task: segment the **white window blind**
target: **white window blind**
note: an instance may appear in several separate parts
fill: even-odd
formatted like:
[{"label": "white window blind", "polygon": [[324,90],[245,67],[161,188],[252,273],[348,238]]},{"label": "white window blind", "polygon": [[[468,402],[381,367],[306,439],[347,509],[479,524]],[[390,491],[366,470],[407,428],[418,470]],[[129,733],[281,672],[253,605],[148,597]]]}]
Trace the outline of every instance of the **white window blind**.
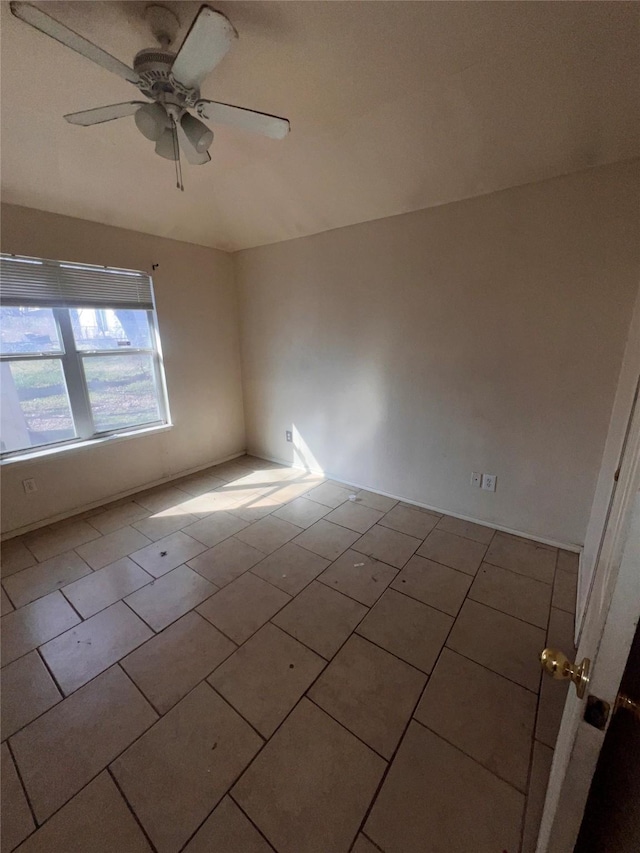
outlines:
[{"label": "white window blind", "polygon": [[0,255],[0,304],[7,306],[66,307],[90,307],[94,305],[104,308],[154,309],[151,278],[144,272],[97,266],[36,259],[14,255]]}]

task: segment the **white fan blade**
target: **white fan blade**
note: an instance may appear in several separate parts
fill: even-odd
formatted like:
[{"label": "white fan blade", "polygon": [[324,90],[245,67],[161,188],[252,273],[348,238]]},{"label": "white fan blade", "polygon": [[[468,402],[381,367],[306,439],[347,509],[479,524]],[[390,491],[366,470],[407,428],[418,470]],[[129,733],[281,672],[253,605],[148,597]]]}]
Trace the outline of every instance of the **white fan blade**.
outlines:
[{"label": "white fan blade", "polygon": [[227,53],[233,41],[238,35],[229,20],[222,14],[206,6],[202,6],[183,42],[172,65],[172,74],[177,81],[189,88],[198,88],[203,79],[211,72]]},{"label": "white fan blade", "polygon": [[287,119],[223,103],[203,99],[196,102],[196,109],[199,116],[212,122],[231,126],[277,139],[284,139],[290,131],[290,124]]},{"label": "white fan blade", "polygon": [[89,126],[132,115],[142,106],[148,102],[134,101],[100,107],[65,115],[64,117],[69,123],[84,126]]},{"label": "white fan blade", "polygon": [[192,165],[203,165],[210,162],[211,158],[208,151],[198,152],[196,148],[187,136],[179,121],[176,126],[179,142],[187,160]]},{"label": "white fan blade", "polygon": [[26,2],[11,2],[10,7],[12,12],[16,17],[104,68],[120,76],[136,85],[141,81],[136,72],[125,64],[53,18],[38,8]]}]

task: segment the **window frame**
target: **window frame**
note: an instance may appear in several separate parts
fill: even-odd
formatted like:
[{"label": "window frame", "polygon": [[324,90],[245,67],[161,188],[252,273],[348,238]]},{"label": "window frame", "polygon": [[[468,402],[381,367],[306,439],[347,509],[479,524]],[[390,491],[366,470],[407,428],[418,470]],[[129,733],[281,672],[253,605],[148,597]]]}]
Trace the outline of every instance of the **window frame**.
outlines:
[{"label": "window frame", "polygon": [[[170,427],[171,423],[163,361],[155,308],[143,308],[132,305],[127,310],[145,311],[149,327],[150,348],[126,347],[114,349],[77,349],[70,312],[77,306],[49,306],[52,312],[58,336],[60,350],[49,352],[17,353],[0,353],[0,363],[59,360],[64,379],[75,436],[62,440],[0,452],[0,461],[5,462],[40,453],[51,453],[58,449],[65,449],[70,445],[86,445],[112,437],[132,437],[138,432],[143,433],[153,429]],[[137,354],[151,356],[159,418],[152,421],[106,430],[98,430],[95,424],[84,366],[84,359],[97,356],[116,357]],[[95,310],[114,310],[112,306],[92,304],[87,306]]]}]

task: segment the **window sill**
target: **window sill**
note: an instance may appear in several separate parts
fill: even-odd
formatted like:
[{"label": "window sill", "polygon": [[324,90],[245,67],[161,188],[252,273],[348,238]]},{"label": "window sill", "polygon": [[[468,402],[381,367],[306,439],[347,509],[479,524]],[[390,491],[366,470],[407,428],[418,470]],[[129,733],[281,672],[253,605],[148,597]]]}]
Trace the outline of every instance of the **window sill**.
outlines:
[{"label": "window sill", "polygon": [[65,454],[70,454],[138,437],[151,435],[167,431],[173,428],[173,424],[163,424],[94,438],[86,440],[70,442],[62,446],[36,449],[18,455],[5,458],[0,461],[0,466],[13,465],[21,463],[30,463],[44,459]]}]

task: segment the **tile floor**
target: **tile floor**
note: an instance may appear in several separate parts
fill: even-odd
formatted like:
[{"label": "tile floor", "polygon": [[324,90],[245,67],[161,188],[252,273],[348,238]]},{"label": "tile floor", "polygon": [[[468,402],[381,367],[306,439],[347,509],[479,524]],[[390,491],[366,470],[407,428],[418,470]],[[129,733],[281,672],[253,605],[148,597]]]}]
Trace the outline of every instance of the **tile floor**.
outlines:
[{"label": "tile floor", "polygon": [[2,549],[2,851],[76,853],[108,851],[174,853],[380,853],[532,853],[565,693],[563,685],[541,679],[537,656],[546,643],[571,650],[577,567],[575,555],[297,471],[247,456],[7,542]]}]

